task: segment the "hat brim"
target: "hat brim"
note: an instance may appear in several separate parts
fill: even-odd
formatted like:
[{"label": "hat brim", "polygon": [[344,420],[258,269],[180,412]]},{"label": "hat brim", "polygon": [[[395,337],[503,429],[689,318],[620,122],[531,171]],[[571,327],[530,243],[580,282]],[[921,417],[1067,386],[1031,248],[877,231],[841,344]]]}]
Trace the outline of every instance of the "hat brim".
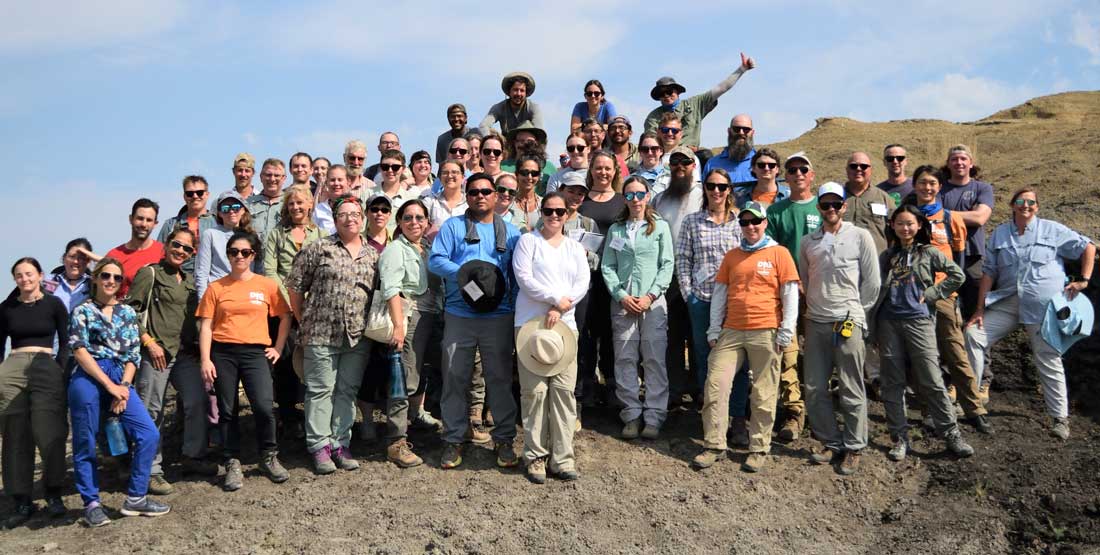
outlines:
[{"label": "hat brim", "polygon": [[535,82],[532,76],[524,72],[516,72],[505,75],[501,82],[501,88],[505,95],[509,95],[509,87],[508,82],[516,78],[523,78],[527,83],[527,88],[526,95],[529,99],[534,94],[535,88]]},{"label": "hat brim", "polygon": [[510,129],[506,138],[510,144],[515,143],[515,136],[520,132],[526,131],[535,135],[538,142],[545,145],[547,142],[548,137],[546,131],[540,128],[531,126],[532,127],[521,127]]},{"label": "hat brim", "polygon": [[686,88],[681,85],[677,83],[674,83],[669,85],[658,85],[654,86],[651,90],[651,99],[658,101],[660,101],[660,96],[658,93],[659,90],[666,87],[670,87],[677,90],[678,94],[682,94],[686,92]]},{"label": "hat brim", "polygon": [[[551,328],[545,328],[545,316],[539,316],[525,322],[520,328],[516,339],[517,357],[521,367],[534,374],[541,377],[549,377],[560,373],[576,360],[578,347],[576,333],[560,320]],[[550,329],[556,332],[563,338],[564,350],[563,356],[556,363],[550,364],[543,363],[534,357],[530,348],[530,339],[533,334],[540,329]]]}]

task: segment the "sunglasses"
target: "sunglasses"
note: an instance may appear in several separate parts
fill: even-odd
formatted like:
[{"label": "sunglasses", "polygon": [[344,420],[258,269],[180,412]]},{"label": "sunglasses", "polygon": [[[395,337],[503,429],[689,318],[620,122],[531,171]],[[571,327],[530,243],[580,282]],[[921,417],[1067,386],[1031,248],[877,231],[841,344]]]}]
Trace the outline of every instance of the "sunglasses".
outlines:
[{"label": "sunglasses", "polygon": [[541,211],[543,216],[546,217],[555,216],[560,217],[564,217],[567,212],[566,208],[542,208]]},{"label": "sunglasses", "polygon": [[847,165],[848,169],[855,171],[865,171],[872,166],[869,164],[855,163],[851,163]]},{"label": "sunglasses", "polygon": [[469,189],[466,191],[466,195],[475,197],[478,196],[482,196],[486,197],[491,196],[494,192],[494,190],[490,188],[484,188],[480,189]]},{"label": "sunglasses", "polygon": [[752,131],[752,127],[738,126],[730,126],[730,131],[740,134],[747,134]]},{"label": "sunglasses", "polygon": [[841,201],[828,201],[826,202],[819,202],[818,206],[821,211],[827,211],[831,210],[838,211],[842,209],[845,203]]},{"label": "sunglasses", "polygon": [[378,168],[382,171],[391,171],[396,172],[400,170],[404,167],[402,164],[389,164],[381,163]]},{"label": "sunglasses", "polygon": [[535,177],[541,175],[541,170],[518,170],[517,175],[524,177]]},{"label": "sunglasses", "polygon": [[727,183],[707,182],[706,181],[705,186],[706,190],[710,191],[714,191],[716,190],[722,192],[728,191],[731,185]]},{"label": "sunglasses", "polygon": [[468,149],[456,148],[450,148],[449,151],[450,154],[465,155],[468,153]]},{"label": "sunglasses", "polygon": [[679,134],[682,130],[681,128],[663,127],[659,128],[660,133],[665,134],[670,134],[674,135]]},{"label": "sunglasses", "polygon": [[402,222],[406,223],[413,222],[422,222],[427,220],[426,216],[420,215],[407,214],[402,216]]},{"label": "sunglasses", "polygon": [[486,156],[498,157],[502,155],[503,151],[499,149],[490,149],[486,148],[481,150],[481,153]]},{"label": "sunglasses", "polygon": [[884,156],[884,160],[889,163],[892,162],[901,162],[905,160],[907,156],[901,155],[899,156]]},{"label": "sunglasses", "polygon": [[370,213],[379,213],[388,214],[391,212],[391,208],[386,206],[372,206],[368,209]]},{"label": "sunglasses", "polygon": [[189,255],[194,254],[195,250],[193,246],[183,244],[175,240],[170,240],[170,248],[180,249]]},{"label": "sunglasses", "polygon": [[569,145],[565,147],[568,153],[581,153],[585,151],[587,147],[584,145]]},{"label": "sunglasses", "polygon": [[1029,199],[1018,198],[1013,201],[1013,205],[1022,207],[1024,206],[1033,207],[1037,205],[1037,200]]},{"label": "sunglasses", "polygon": [[360,162],[365,161],[366,157],[364,156],[345,155],[348,161],[358,161]]},{"label": "sunglasses", "polygon": [[657,91],[658,96],[668,96],[679,93],[673,88],[662,88]]},{"label": "sunglasses", "polygon": [[219,207],[219,211],[224,214],[231,212],[237,212],[243,210],[243,205],[238,203],[232,204],[224,204]]},{"label": "sunglasses", "polygon": [[675,159],[670,159],[669,164],[671,166],[686,166],[691,165],[695,162],[693,160],[686,158],[673,158]]},{"label": "sunglasses", "polygon": [[585,91],[584,94],[585,97],[590,98],[599,97],[603,95],[604,94],[600,91]]},{"label": "sunglasses", "polygon": [[199,198],[203,197],[207,194],[207,190],[192,190],[188,191],[184,191],[184,196],[187,198]]},{"label": "sunglasses", "polygon": [[100,280],[107,282],[114,282],[121,283],[123,280],[123,275],[104,271],[105,272],[100,272],[98,276]]},{"label": "sunglasses", "polygon": [[657,153],[661,151],[661,146],[638,146],[638,151],[642,153]]},{"label": "sunglasses", "polygon": [[229,257],[234,258],[238,257],[243,258],[248,258],[252,257],[256,252],[249,248],[239,249],[234,247],[226,248],[226,252]]},{"label": "sunglasses", "polygon": [[754,166],[758,169],[770,170],[775,168],[779,165],[776,163],[757,162]]},{"label": "sunglasses", "polygon": [[510,195],[514,195],[516,190],[514,189],[502,186],[496,186],[495,189],[497,193]]},{"label": "sunglasses", "polygon": [[739,219],[739,225],[742,227],[746,227],[752,225],[759,225],[765,221],[763,218],[755,217],[751,218],[745,218]]},{"label": "sunglasses", "polygon": [[810,168],[806,166],[798,166],[800,167],[787,168],[786,172],[789,176],[798,173],[805,175],[810,171]]},{"label": "sunglasses", "polygon": [[631,191],[623,194],[624,199],[627,201],[643,200],[647,195],[647,191]]}]

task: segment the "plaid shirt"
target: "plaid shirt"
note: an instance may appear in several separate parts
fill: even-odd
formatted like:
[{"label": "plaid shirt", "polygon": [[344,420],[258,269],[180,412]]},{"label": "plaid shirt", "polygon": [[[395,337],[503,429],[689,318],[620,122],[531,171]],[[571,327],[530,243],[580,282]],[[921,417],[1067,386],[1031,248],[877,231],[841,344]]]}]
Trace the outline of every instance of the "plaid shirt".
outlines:
[{"label": "plaid shirt", "polygon": [[677,244],[675,262],[676,273],[682,296],[686,299],[691,295],[702,301],[710,301],[714,286],[714,279],[724,257],[727,252],[739,246],[741,241],[741,230],[735,214],[731,213],[725,224],[720,225],[711,220],[706,210],[701,210],[687,216],[683,221]]},{"label": "plaid shirt", "polygon": [[352,347],[359,341],[365,328],[370,296],[376,285],[376,276],[379,253],[364,241],[357,257],[352,257],[337,235],[331,235],[309,244],[300,251],[284,283],[287,289],[303,294],[305,299],[299,335],[303,345],[318,345],[339,346],[346,337]]}]

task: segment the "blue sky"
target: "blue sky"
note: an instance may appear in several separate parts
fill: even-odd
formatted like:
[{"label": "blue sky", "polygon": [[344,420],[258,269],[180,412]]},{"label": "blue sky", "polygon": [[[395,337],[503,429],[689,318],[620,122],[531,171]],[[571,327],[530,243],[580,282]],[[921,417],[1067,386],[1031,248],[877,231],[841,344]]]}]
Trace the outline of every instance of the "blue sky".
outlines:
[{"label": "blue sky", "polygon": [[511,70],[529,71],[538,80],[534,98],[544,109],[553,154],[563,141],[570,111],[587,79],[600,78],[612,102],[638,125],[654,104],[647,95],[657,77],[672,74],[694,94],[710,87],[737,67],[741,50],[755,57],[759,65],[726,94],[703,126],[703,144],[721,145],[729,118],[743,111],[754,116],[758,142],[784,141],[812,128],[817,116],[848,116],[863,120],[938,118],[957,121],[979,118],[1037,95],[1073,90],[1100,89],[1100,1],[952,1],[866,2],[853,0],[749,2],[678,1],[672,4],[564,0],[520,2],[469,1],[380,3],[337,0],[310,3],[141,0],[25,2],[2,0],[5,31],[0,37],[0,69],[6,77],[0,93],[0,163],[14,171],[2,185],[10,214],[0,222],[0,259],[6,267],[18,256],[33,255],[52,267],[67,239],[87,235],[100,253],[128,239],[126,216],[133,200],[144,195],[160,202],[169,215],[180,207],[180,178],[191,173],[206,175],[216,193],[231,186],[230,159],[239,151],[283,159],[299,149],[337,159],[346,140],[356,137],[373,146],[384,129],[398,132],[405,150],[433,149],[435,137],[446,128],[444,108],[456,100],[467,105],[474,123],[500,98],[499,77]]}]

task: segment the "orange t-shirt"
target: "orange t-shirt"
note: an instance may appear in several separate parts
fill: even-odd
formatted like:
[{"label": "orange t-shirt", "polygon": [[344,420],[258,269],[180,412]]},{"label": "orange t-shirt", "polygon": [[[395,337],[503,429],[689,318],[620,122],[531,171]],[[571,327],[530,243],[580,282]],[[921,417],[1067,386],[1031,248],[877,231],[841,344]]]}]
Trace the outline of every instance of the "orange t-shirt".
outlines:
[{"label": "orange t-shirt", "polygon": [[727,285],[727,310],[723,327],[729,329],[748,330],[778,328],[781,321],[782,302],[781,297],[781,285],[790,282],[800,282],[798,271],[788,250],[781,246],[773,246],[749,253],[739,248],[733,249],[726,254],[716,276],[716,282]]},{"label": "orange t-shirt", "polygon": [[260,345],[267,346],[273,344],[268,329],[268,317],[275,317],[288,313],[290,309],[275,281],[263,276],[255,274],[247,280],[235,280],[230,276],[226,276],[211,283],[205,292],[196,312],[196,317],[212,319],[212,340],[222,343]]},{"label": "orange t-shirt", "polygon": [[[967,230],[965,224],[959,216],[952,214],[950,224],[952,233],[949,240],[944,220],[945,211],[941,210],[929,219],[931,230],[931,245],[937,248],[949,260],[955,260],[954,254],[965,251],[967,239]],[[937,272],[935,276],[935,283],[939,283],[947,277],[945,273]]]},{"label": "orange t-shirt", "polygon": [[768,206],[774,203],[778,192],[778,190],[774,191],[768,192],[754,192],[752,195],[752,200]]}]

